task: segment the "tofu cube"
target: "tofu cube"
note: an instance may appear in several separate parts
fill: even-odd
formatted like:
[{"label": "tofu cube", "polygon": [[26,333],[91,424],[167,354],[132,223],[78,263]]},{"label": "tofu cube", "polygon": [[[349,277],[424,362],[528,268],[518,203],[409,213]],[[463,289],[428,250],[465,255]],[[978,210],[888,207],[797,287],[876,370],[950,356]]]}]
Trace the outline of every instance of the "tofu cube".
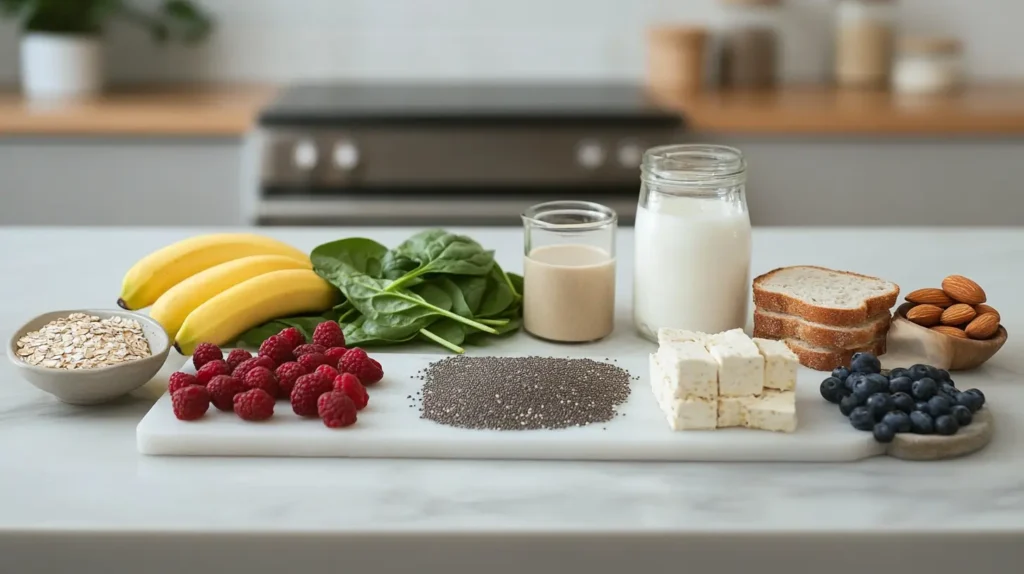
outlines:
[{"label": "tofu cube", "polygon": [[785,391],[795,390],[799,361],[797,357],[783,341],[755,338],[752,340],[765,360],[765,371],[764,388]]},{"label": "tofu cube", "polygon": [[663,328],[658,329],[658,341],[660,346],[667,346],[674,343],[687,342],[691,342],[704,343],[709,336],[705,333],[690,331],[681,329]]},{"label": "tofu cube", "polygon": [[665,383],[670,396],[681,399],[698,398],[713,400],[718,396],[718,365],[706,348],[699,342],[676,342],[660,347],[656,357],[662,372],[667,379]]},{"label": "tofu cube", "polygon": [[691,398],[686,399],[670,398],[665,401],[662,408],[671,429],[676,431],[687,430],[711,430],[716,428],[717,420],[717,402],[713,399]]},{"label": "tofu cube", "polygon": [[708,351],[718,364],[718,391],[720,396],[734,397],[756,395],[760,395],[763,391],[765,367],[765,361],[755,344],[740,331],[736,335],[731,331],[711,337],[708,347]]},{"label": "tofu cube", "polygon": [[742,427],[746,426],[747,421],[746,406],[747,397],[718,397],[718,407],[717,428]]},{"label": "tofu cube", "polygon": [[796,398],[794,391],[786,391],[766,390],[761,397],[747,399],[746,404],[747,428],[789,433],[795,431],[797,427]]}]

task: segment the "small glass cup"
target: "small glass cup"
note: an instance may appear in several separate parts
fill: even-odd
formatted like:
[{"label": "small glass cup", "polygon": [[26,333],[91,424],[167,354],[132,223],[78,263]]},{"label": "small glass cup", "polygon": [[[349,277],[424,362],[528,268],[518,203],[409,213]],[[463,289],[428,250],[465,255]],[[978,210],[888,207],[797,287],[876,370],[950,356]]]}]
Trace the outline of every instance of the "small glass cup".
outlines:
[{"label": "small glass cup", "polygon": [[522,214],[524,226],[524,329],[535,337],[558,342],[587,342],[599,340],[611,333],[614,326],[615,302],[615,238],[618,217],[615,211],[603,205],[581,201],[556,201],[534,205]]}]

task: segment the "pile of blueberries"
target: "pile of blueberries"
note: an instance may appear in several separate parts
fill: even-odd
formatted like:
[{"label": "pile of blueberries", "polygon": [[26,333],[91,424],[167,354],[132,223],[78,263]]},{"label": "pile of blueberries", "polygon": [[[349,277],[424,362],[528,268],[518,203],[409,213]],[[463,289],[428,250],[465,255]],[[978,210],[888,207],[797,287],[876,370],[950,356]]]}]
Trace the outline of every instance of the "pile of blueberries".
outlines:
[{"label": "pile of blueberries", "polygon": [[962,427],[970,424],[974,415],[985,403],[985,395],[978,389],[961,391],[956,388],[948,372],[928,365],[916,364],[907,369],[897,368],[884,373],[877,357],[869,353],[858,353],[853,356],[849,367],[839,367],[821,383],[820,392],[827,401],[838,404],[842,414],[848,417],[853,427],[863,431],[872,431],[877,442],[890,443],[898,433],[953,435]]}]

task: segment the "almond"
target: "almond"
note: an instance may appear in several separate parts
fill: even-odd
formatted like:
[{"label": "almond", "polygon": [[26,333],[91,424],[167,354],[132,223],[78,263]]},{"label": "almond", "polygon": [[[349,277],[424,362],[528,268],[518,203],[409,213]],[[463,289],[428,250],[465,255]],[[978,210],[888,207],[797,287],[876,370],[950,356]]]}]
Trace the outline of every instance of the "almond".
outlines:
[{"label": "almond", "polygon": [[941,308],[945,308],[955,303],[943,290],[936,288],[925,288],[913,291],[905,297],[906,301],[917,304],[927,304],[934,305]]},{"label": "almond", "polygon": [[970,305],[975,305],[985,303],[987,299],[984,290],[975,282],[965,277],[958,275],[952,275],[945,278],[942,282],[942,291],[951,298],[958,302]]},{"label": "almond", "polygon": [[968,338],[966,334],[963,330],[956,327],[942,325],[939,325],[929,328],[934,331],[945,335],[963,339],[967,339]]},{"label": "almond", "polygon": [[986,304],[979,304],[974,307],[977,315],[991,314],[996,315],[997,321],[1001,321],[1001,317],[996,309]]},{"label": "almond", "polygon": [[999,328],[999,316],[990,312],[979,315],[966,326],[965,331],[966,335],[973,339],[987,339],[995,335]]},{"label": "almond", "polygon": [[949,307],[943,311],[940,318],[940,322],[944,325],[951,326],[956,326],[968,323],[974,319],[977,314],[972,306],[963,303],[959,303]]},{"label": "almond", "polygon": [[927,327],[939,324],[941,316],[943,315],[943,308],[930,304],[918,304],[907,311],[906,315],[907,319],[919,325]]}]

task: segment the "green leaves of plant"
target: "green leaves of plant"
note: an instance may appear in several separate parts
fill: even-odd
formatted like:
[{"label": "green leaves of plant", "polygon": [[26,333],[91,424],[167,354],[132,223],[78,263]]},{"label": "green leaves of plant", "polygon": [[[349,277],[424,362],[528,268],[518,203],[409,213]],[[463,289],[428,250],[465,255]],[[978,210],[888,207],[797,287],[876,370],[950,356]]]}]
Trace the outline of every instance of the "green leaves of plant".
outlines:
[{"label": "green leaves of plant", "polygon": [[156,41],[179,40],[188,44],[206,39],[213,27],[213,21],[210,15],[191,0],[166,0],[155,10],[145,10],[126,0],[0,0],[0,14],[13,16],[22,20],[26,30],[36,32],[88,35],[99,34],[107,20],[118,18],[146,28]]}]

